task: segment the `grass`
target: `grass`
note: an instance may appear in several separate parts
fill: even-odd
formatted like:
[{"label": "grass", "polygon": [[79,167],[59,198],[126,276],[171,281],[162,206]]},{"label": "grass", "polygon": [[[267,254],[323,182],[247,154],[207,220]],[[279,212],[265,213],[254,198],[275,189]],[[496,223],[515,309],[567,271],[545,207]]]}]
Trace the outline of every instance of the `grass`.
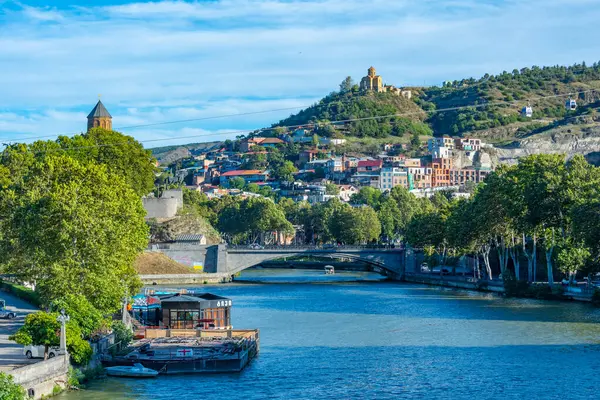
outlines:
[{"label": "grass", "polygon": [[161,253],[155,252],[146,252],[139,255],[134,264],[136,271],[141,275],[181,274],[186,274],[201,273],[200,271],[196,270],[189,266],[184,265],[176,261]]}]

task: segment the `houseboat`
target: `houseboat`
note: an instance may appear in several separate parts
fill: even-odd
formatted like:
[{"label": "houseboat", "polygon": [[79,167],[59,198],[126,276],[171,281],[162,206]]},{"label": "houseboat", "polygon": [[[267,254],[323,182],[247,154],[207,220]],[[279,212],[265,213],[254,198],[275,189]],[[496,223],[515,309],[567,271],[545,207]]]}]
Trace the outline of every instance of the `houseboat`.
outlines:
[{"label": "houseboat", "polygon": [[196,293],[192,291],[180,291],[175,293],[155,292],[136,295],[130,308],[132,316],[137,320],[139,340],[118,356],[105,356],[103,362],[105,366],[129,366],[138,364],[162,374],[193,373],[239,372],[259,353],[259,329],[234,330],[231,323],[231,315],[232,299],[208,293]]}]

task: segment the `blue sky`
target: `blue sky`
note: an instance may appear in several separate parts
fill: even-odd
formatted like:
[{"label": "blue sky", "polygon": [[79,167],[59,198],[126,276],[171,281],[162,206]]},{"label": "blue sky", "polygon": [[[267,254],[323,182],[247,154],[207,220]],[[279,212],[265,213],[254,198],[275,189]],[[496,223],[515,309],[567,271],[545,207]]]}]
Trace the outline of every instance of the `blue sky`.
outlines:
[{"label": "blue sky", "polygon": [[[600,60],[600,0],[540,0],[516,1],[470,0],[263,0],[157,1],[151,2],[75,0],[24,0],[19,2],[0,0],[0,142],[17,141],[30,137],[76,133],[85,129],[86,117],[99,95],[113,116],[114,128],[168,121],[305,106],[333,90],[347,74],[359,80],[373,64],[386,82],[397,86],[429,84],[535,65],[570,64],[583,61],[590,63]],[[263,127],[290,114],[290,110],[252,115],[123,130],[139,140],[159,140],[145,143],[148,147],[234,137],[226,132]],[[173,140],[184,135],[190,139]]]}]

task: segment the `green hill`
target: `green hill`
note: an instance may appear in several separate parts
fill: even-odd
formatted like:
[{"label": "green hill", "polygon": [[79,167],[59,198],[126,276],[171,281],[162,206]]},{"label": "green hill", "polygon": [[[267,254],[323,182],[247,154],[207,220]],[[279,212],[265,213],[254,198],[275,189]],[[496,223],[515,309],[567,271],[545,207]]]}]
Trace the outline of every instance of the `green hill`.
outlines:
[{"label": "green hill", "polygon": [[[346,93],[333,92],[318,103],[273,125],[272,127],[316,124],[318,131],[325,136],[348,136],[381,138],[391,136],[402,136],[408,133],[443,135],[484,134],[486,130],[509,126],[521,132],[530,133],[550,125],[565,124],[574,116],[590,112],[600,105],[600,64],[596,63],[588,67],[584,63],[566,67],[562,66],[525,68],[496,75],[487,74],[477,80],[472,78],[446,83],[440,87],[411,88],[412,96],[411,100],[388,93],[361,93],[356,86]],[[575,112],[567,111],[564,104],[570,93],[580,106]],[[529,102],[533,108],[533,118],[526,118],[519,113]],[[330,122],[375,117],[387,117],[335,124],[331,126]]]}]

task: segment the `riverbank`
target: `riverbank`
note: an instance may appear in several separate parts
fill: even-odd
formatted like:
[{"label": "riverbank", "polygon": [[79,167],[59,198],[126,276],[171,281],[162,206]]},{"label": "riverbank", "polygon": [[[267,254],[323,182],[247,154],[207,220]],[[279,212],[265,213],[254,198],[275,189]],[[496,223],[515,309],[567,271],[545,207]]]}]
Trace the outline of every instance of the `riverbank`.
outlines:
[{"label": "riverbank", "polygon": [[[484,292],[491,292],[506,295],[506,290],[503,282],[499,281],[477,280],[471,277],[461,276],[457,276],[408,273],[404,274],[404,281],[410,283],[420,284],[477,291]],[[594,290],[582,288],[565,288],[560,285],[555,285],[555,290],[548,289],[550,296],[547,298],[543,296],[526,296],[516,295],[510,297],[534,297],[542,300],[546,299],[553,300],[571,301],[592,302]]]}]

